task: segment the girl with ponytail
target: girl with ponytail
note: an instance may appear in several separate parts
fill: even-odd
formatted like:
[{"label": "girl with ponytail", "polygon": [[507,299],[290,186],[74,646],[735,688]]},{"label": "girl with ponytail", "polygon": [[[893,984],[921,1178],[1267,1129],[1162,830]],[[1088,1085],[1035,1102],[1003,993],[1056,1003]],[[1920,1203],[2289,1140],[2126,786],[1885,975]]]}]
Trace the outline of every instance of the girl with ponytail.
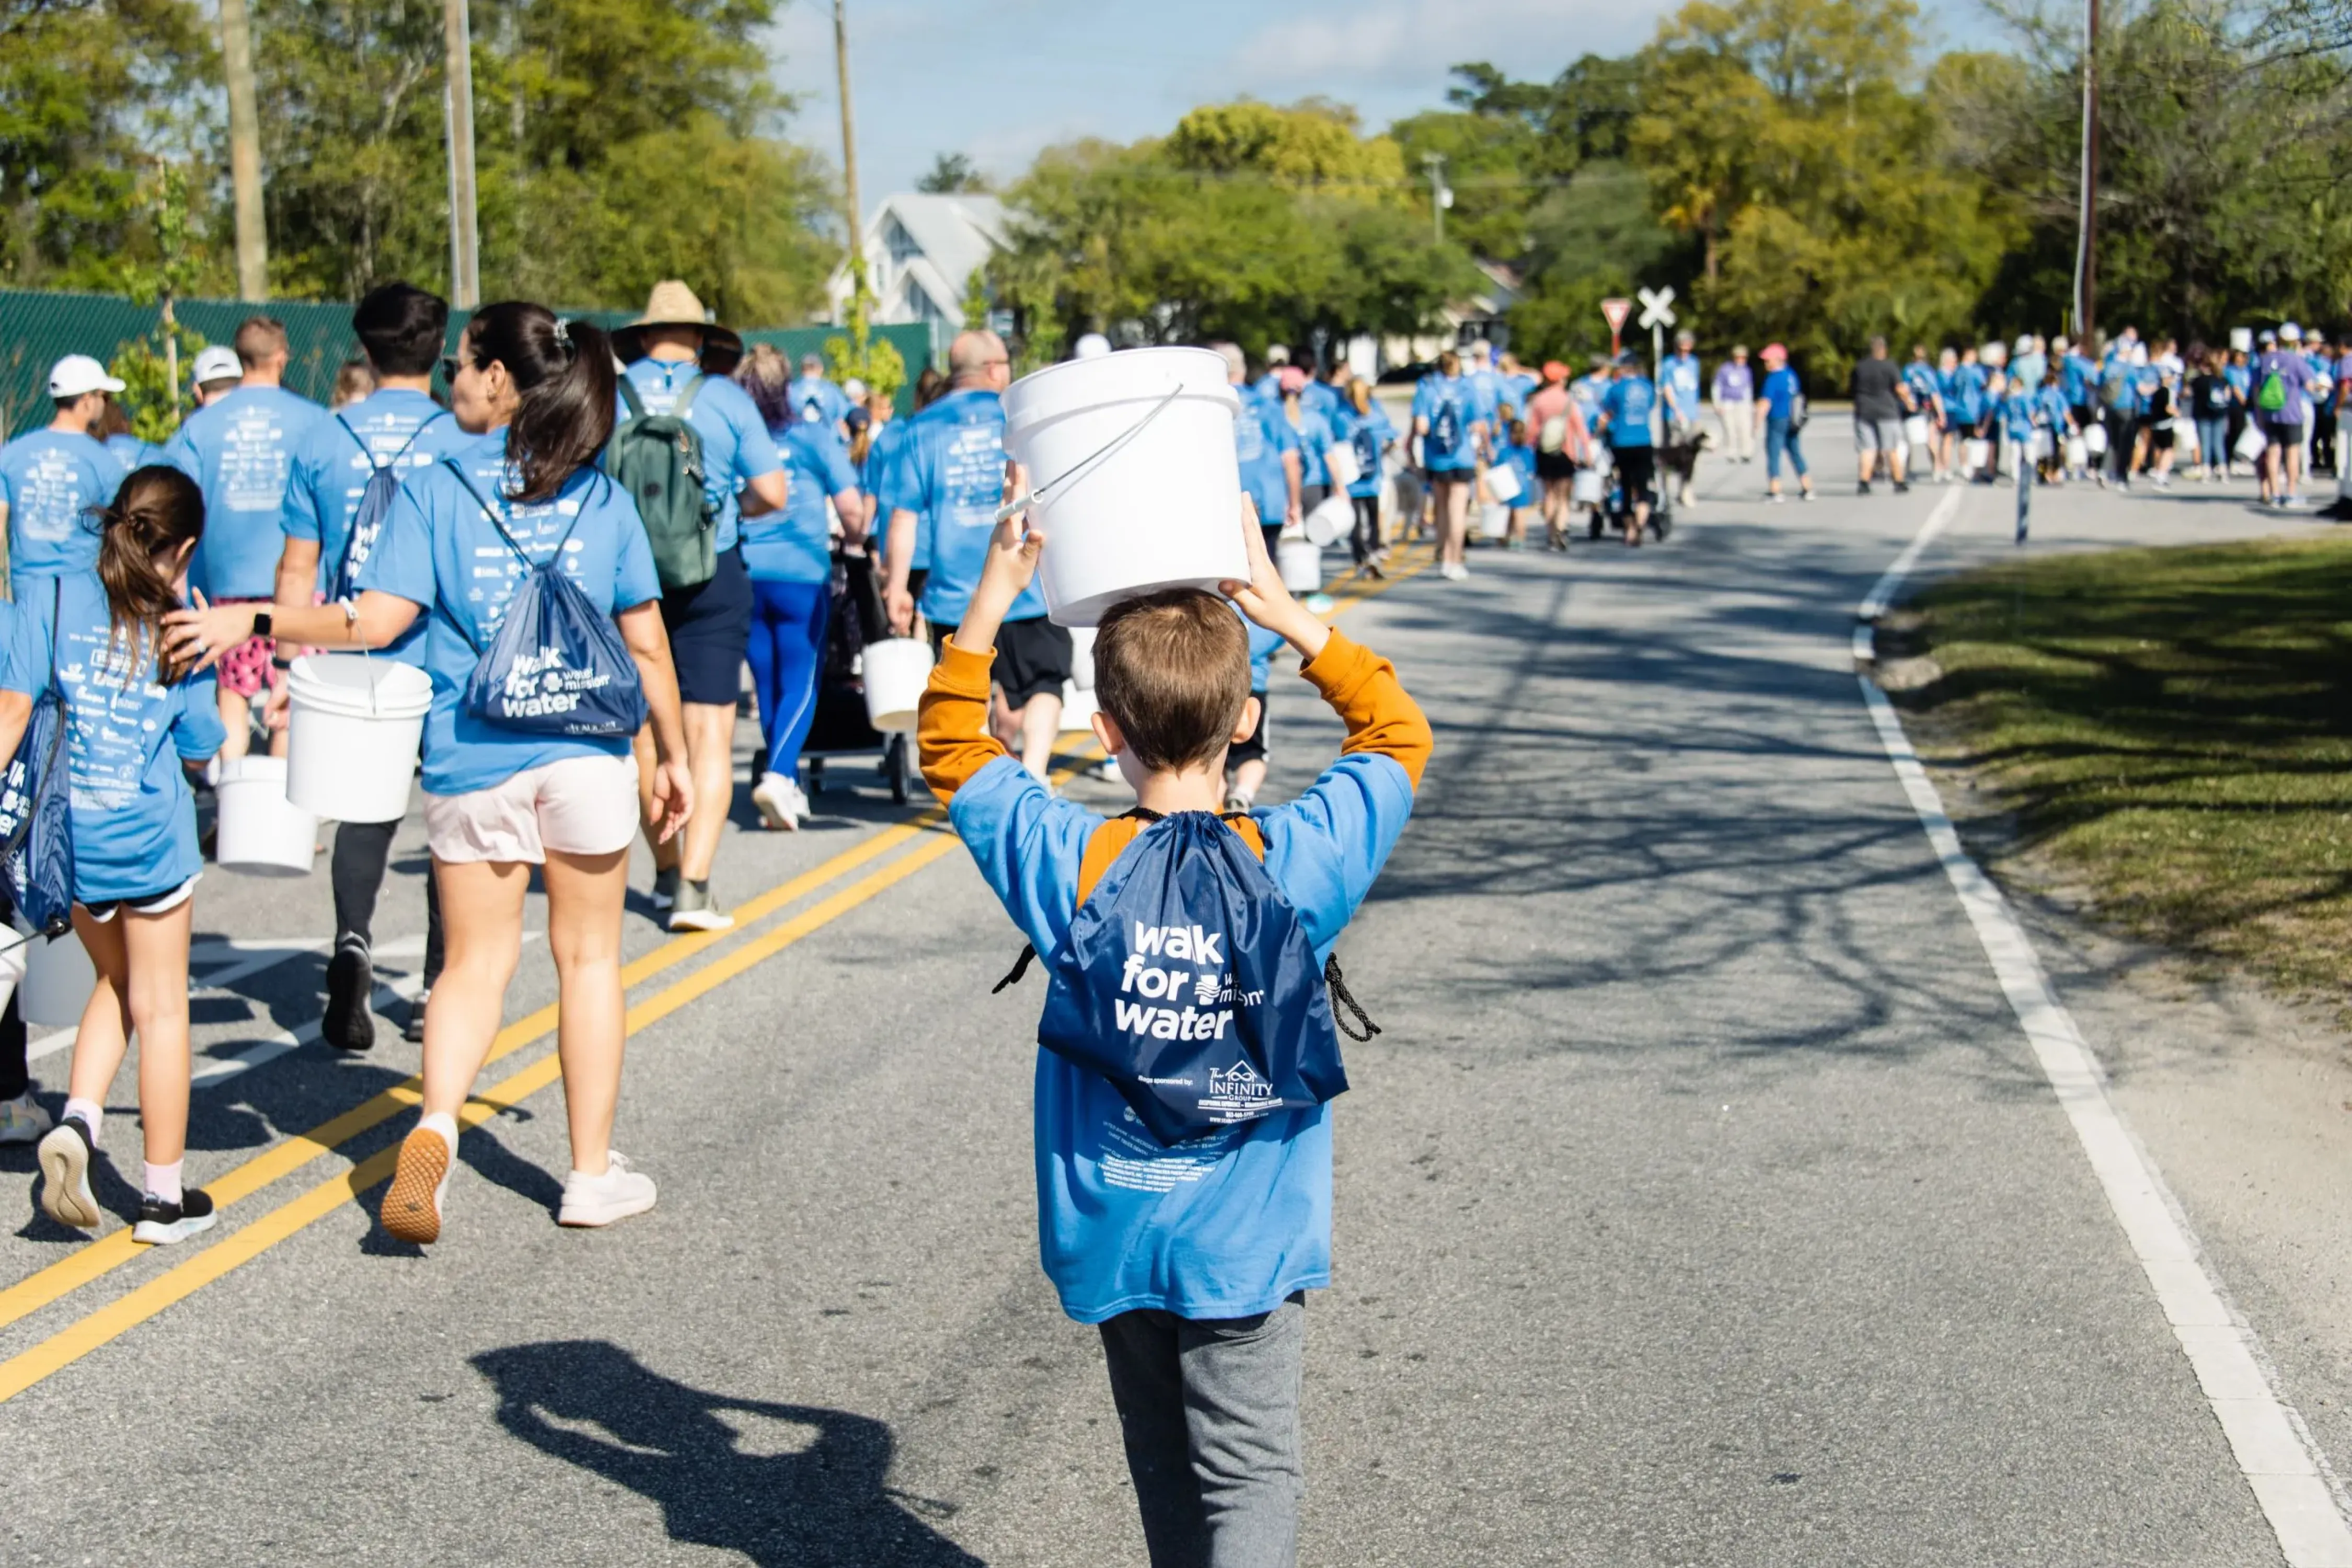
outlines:
[{"label": "girl with ponytail", "polygon": [[131,473],[103,512],[96,572],[24,581],[0,681],[0,758],[16,752],[38,691],[56,689],[67,721],[73,858],[73,925],[96,970],[96,984],[77,1030],[65,1115],[38,1144],[41,1209],[58,1223],[90,1231],[103,1222],[89,1177],[102,1132],[104,1101],[135,1030],[141,1041],[138,1079],[145,1181],[133,1240],[168,1246],[212,1226],[215,1218],[209,1196],[181,1180],[191,1084],[188,972],[193,888],[201,872],[194,800],[184,772],[212,760],[225,742],[211,677],[190,677],[191,659],[167,647],[165,618],[181,605],[185,568],[204,531],[204,502],[197,484],[174,468],[152,466]]},{"label": "girl with ponytail", "polygon": [[[598,1226],[653,1206],[655,1184],[610,1148],[625,1037],[619,954],[628,849],[638,826],[637,768],[628,735],[561,733],[499,725],[467,707],[467,689],[520,589],[551,565],[618,626],[650,712],[656,764],[652,788],[659,837],[673,836],[693,809],[679,704],[650,544],[634,502],[594,466],[613,430],[618,400],[610,339],[534,303],[502,302],[478,311],[445,367],[457,421],[478,441],[408,478],[357,578],[355,597],[324,606],[277,606],[271,634],[297,645],[382,648],[425,616],[425,665],[434,688],[423,741],[426,827],[446,932],[446,963],[425,1002],[422,1119],[404,1142],[381,1220],[394,1237],[421,1245],[437,1240],[462,1108],[499,1026],[504,994],[520,957],[525,893],[538,867],[547,890],[550,947],[561,982],[562,1058],[572,1157],[558,1223]],[[173,654],[206,663],[252,633],[250,606],[201,606],[167,616]]]}]

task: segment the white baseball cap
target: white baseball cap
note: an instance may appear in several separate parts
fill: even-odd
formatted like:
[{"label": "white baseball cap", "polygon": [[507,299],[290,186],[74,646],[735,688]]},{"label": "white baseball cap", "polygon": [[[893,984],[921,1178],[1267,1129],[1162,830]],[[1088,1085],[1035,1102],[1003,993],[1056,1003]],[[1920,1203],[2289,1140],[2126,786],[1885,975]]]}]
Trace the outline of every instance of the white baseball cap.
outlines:
[{"label": "white baseball cap", "polygon": [[71,353],[59,360],[53,367],[48,379],[48,395],[55,400],[73,399],[95,392],[119,393],[124,390],[125,383],[108,374],[103,365],[92,356]]},{"label": "white baseball cap", "polygon": [[243,365],[233,348],[215,344],[199,351],[193,360],[192,381],[199,385],[216,380],[243,378]]},{"label": "white baseball cap", "polygon": [[2279,336],[2282,342],[2297,342],[2301,340],[2302,332],[2298,324],[2290,321],[2284,324],[2279,330]]},{"label": "white baseball cap", "polygon": [[1074,358],[1084,359],[1106,355],[1113,352],[1108,337],[1101,333],[1090,331],[1082,335],[1076,340],[1074,350]]}]

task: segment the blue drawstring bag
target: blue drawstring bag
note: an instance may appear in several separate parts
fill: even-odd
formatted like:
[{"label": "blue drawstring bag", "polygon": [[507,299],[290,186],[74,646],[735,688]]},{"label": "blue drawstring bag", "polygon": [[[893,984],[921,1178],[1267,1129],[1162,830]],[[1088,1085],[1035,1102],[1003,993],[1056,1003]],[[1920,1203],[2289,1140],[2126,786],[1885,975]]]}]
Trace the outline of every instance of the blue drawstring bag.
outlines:
[{"label": "blue drawstring bag", "polygon": [[1108,1079],[1160,1142],[1169,1144],[1281,1111],[1318,1106],[1347,1089],[1330,996],[1353,1008],[1334,963],[1318,973],[1303,923],[1246,844],[1213,814],[1188,811],[1158,819],[1122,853],[1076,913],[1064,941],[1046,963],[1051,984],[1037,1034],[1040,1046]]},{"label": "blue drawstring bag", "polygon": [[505,618],[486,650],[446,609],[442,612],[477,654],[478,663],[464,697],[467,713],[487,723],[520,731],[575,737],[634,736],[645,722],[648,710],[635,664],[611,617],[602,612],[559,566],[572,531],[569,528],[544,565],[534,563],[495,510],[453,460],[446,463],[530,574],[509,604]]},{"label": "blue drawstring bag", "polygon": [[26,923],[41,935],[54,937],[70,931],[74,863],[70,814],[70,764],[67,748],[68,720],[57,680],[56,642],[62,579],[53,579],[49,682],[37,697],[16,753],[0,775],[0,885]]},{"label": "blue drawstring bag", "polygon": [[333,416],[373,468],[351,521],[344,547],[327,598],[336,603],[354,596],[355,573],[378,537],[402,483],[398,465],[425,430],[448,414],[443,409],[425,418],[387,462],[376,463],[373,448],[340,413]]}]

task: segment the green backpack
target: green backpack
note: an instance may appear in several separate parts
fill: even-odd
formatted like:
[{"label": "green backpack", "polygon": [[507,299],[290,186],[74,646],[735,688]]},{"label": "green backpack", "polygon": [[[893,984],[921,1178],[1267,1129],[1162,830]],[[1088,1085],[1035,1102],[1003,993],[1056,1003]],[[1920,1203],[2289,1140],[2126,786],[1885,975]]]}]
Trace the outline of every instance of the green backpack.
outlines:
[{"label": "green backpack", "polygon": [[2272,369],[2266,375],[2258,392],[2256,401],[2257,407],[2265,413],[2275,413],[2284,408],[2287,401],[2287,390],[2284,378],[2277,370]]},{"label": "green backpack", "polygon": [[647,534],[660,583],[666,589],[695,587],[709,581],[716,574],[716,511],[706,492],[702,439],[687,417],[704,378],[698,374],[684,386],[671,413],[648,415],[635,384],[624,375],[618,386],[628,413],[614,430],[603,460],[605,472],[635,501]]}]

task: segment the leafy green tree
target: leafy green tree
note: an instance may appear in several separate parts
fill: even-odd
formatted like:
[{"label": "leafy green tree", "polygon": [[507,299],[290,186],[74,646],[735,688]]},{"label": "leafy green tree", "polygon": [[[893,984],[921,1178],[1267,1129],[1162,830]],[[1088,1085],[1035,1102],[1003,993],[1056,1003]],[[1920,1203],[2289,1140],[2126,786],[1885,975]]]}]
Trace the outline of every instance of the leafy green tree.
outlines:
[{"label": "leafy green tree", "polygon": [[918,178],[916,187],[919,192],[929,194],[985,193],[991,189],[989,182],[967,155],[961,153],[941,153],[936,155],[932,168]]}]

